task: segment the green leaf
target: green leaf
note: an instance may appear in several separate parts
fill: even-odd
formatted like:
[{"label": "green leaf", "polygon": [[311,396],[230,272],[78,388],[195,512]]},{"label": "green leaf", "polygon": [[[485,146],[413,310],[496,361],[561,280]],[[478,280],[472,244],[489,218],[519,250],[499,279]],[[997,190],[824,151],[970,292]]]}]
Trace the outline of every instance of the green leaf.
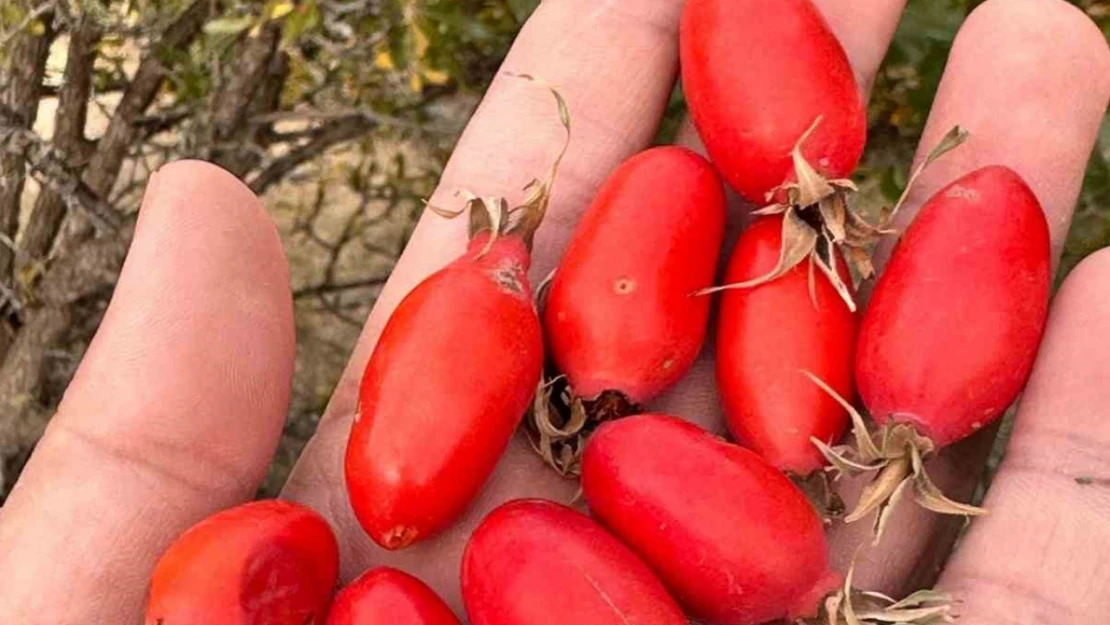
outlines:
[{"label": "green leaf", "polygon": [[246,30],[255,24],[257,18],[248,15],[242,16],[220,18],[206,23],[204,27],[204,32],[209,35],[237,35]]}]

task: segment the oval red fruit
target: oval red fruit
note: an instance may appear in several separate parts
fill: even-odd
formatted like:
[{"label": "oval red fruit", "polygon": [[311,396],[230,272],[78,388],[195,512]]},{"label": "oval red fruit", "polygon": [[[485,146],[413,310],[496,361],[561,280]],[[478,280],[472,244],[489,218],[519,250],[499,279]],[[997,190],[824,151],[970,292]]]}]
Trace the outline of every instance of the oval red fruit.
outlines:
[{"label": "oval red fruit", "polygon": [[635,404],[646,403],[688,372],[705,338],[710,298],[690,296],[697,290],[711,286],[723,236],[725,203],[722,185],[709,163],[690,150],[674,146],[650,149],[629,159],[611,174],[581,220],[554,277],[544,308],[544,329],[553,360],[576,394],[589,399],[607,390],[619,391]]},{"label": "oval red fruit", "polygon": [[839,576],[829,570],[828,549],[821,520],[803,493],[786,476],[752,452],[722,440],[681,419],[660,415],[641,415],[603,424],[589,441],[583,462],[583,491],[593,513],[647,561],[679,601],[695,618],[719,625],[755,625],[778,619],[815,615],[819,600],[838,585]]},{"label": "oval red fruit", "polygon": [[[805,475],[826,464],[824,458],[811,441],[811,436],[833,445],[843,436],[848,423],[848,414],[838,403],[801,373],[805,369],[820,378],[844,398],[853,396],[852,369],[859,320],[820,271],[812,276],[813,294],[811,298],[809,268],[803,263],[776,279],[752,288],[729,289],[722,292],[716,338],[716,376],[729,429],[740,443],[752,449],[781,470]],[[724,284],[739,283],[764,276],[778,265],[781,243],[782,217],[769,217],[756,220],[739,238],[728,265]],[[845,271],[843,281],[851,284]]]},{"label": "oval red fruit", "polygon": [[903,235],[874,290],[862,322],[856,358],[856,379],[862,400],[877,423],[909,422],[940,447],[965,437],[999,417],[1014,400],[1028,378],[1045,324],[1051,280],[1050,241],[1046,220],[1037,198],[1017,173],[1000,165],[974,171],[939,191],[923,207]]},{"label": "oval red fruit", "polygon": [[458,619],[438,595],[419,579],[396,569],[381,567],[366,572],[341,590],[336,596],[327,620],[327,625],[461,625]]},{"label": "oval red fruit", "polygon": [[821,121],[803,147],[804,156],[821,173],[834,179],[848,176],[861,156],[866,136],[866,118],[861,96],[846,54],[812,0],[688,0],[682,16],[680,38],[683,87],[691,115],[709,155],[727,181],[750,202],[765,204],[765,194],[792,176],[791,150],[804,133],[819,117]]},{"label": "oval red fruit", "polygon": [[463,556],[462,575],[463,600],[472,625],[627,625],[686,625],[685,617],[659,581],[636,555],[588,517],[562,505],[540,500],[518,500],[502,505],[487,516],[470,539]]},{"label": "oval red fruit", "polygon": [[338,564],[338,549],[335,537],[326,521],[310,509],[295,503],[271,500],[254,502],[220,512],[202,521],[185,532],[173,543],[158,562],[153,572],[145,621],[146,625],[322,625],[336,583]]},{"label": "oval red fruit", "polygon": [[378,544],[389,549],[400,549],[441,529],[458,517],[481,489],[507,445],[540,380],[543,358],[542,335],[526,273],[531,257],[518,236],[501,236],[484,255],[487,233],[472,240],[465,255],[425,280],[409,293],[389,318],[361,381],[358,409],[346,451],[345,476],[352,505],[359,522]]}]

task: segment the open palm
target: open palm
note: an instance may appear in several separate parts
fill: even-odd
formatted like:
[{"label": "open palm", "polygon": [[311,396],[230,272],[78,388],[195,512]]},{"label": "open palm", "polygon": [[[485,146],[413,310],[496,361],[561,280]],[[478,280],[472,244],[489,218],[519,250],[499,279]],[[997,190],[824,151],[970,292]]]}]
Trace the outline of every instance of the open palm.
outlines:
[{"label": "open palm", "polygon": [[[277,234],[257,199],[230,175],[204,163],[184,162],[164,167],[149,183],[129,257],[104,322],[61,406],[0,515],[0,613],[8,623],[58,625],[139,622],[151,568],[168,543],[188,525],[252,496],[274,452],[286,413],[295,345],[288,274]],[[961,523],[904,506],[894,518],[881,550],[861,553],[857,585],[893,593],[936,581],[957,596],[965,624],[1095,623],[1110,609],[1110,420],[1102,416],[1110,396],[1110,251],[1083,262],[1057,296],[1034,374],[1026,391],[1009,451],[986,501],[993,514],[976,521],[952,559],[948,557]],[[968,18],[955,44],[921,145],[929,147],[957,122],[971,132],[972,140],[929,170],[900,218],[905,225],[925,197],[963,173],[990,164],[1006,164],[1027,179],[1045,209],[1057,253],[1066,234],[1085,164],[1110,97],[1110,50],[1100,32],[1079,11],[1059,0],[988,0]],[[539,75],[562,90],[575,122],[575,137],[555,188],[552,211],[535,244],[534,278],[551,271],[577,219],[607,173],[653,138],[676,77],[678,20],[683,0],[547,0],[526,24],[503,69]],[[409,289],[463,251],[465,224],[425,215],[376,305],[324,418],[285,489],[285,497],[306,502],[327,516],[340,537],[344,581],[375,564],[394,564],[424,578],[459,610],[458,565],[464,542],[482,515],[504,500],[531,495],[569,502],[577,487],[548,470],[518,435],[480,499],[454,528],[402,552],[384,552],[365,535],[353,517],[342,482],[342,453],[353,414],[359,377],[389,314]],[[548,94],[516,79],[497,79],[460,140],[433,201],[448,206],[456,189],[519,197],[521,184],[545,170],[562,137]],[[872,82],[906,0],[816,0],[845,47],[864,91]],[[708,353],[689,377],[652,407],[724,431]],[[936,461],[930,471],[949,493],[966,499],[980,478],[989,439],[979,435]],[[868,528],[835,528],[832,543],[839,565],[846,564]],[[745,211],[732,210],[737,231]]]}]

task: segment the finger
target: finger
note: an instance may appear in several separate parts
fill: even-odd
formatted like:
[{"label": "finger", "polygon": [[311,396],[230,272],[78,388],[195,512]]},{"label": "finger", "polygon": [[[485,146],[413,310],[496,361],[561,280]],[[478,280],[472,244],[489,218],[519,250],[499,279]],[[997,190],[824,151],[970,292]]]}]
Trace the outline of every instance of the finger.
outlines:
[{"label": "finger", "polygon": [[974,523],[941,579],[941,586],[959,601],[960,623],[1049,623],[1071,625],[1102,622],[1110,607],[1110,578],[1105,569],[1110,557],[1110,422],[1105,409],[1110,403],[1110,336],[1104,330],[1110,319],[1110,250],[1104,250],[1082,262],[1066,281],[1054,303],[1044,341],[1018,414],[1013,436],[985,503],[992,513]]},{"label": "finger", "polygon": [[[1097,28],[1078,10],[1059,0],[988,0],[969,17],[956,39],[917,157],[922,158],[953,125],[960,124],[972,133],[969,142],[937,162],[923,177],[897,224],[904,228],[926,198],[953,179],[985,165],[1004,164],[1018,171],[1032,187],[1046,212],[1057,256],[1063,241],[1093,143],[1110,93],[1110,67],[1106,44]],[[855,577],[860,586],[897,594],[911,581],[915,586],[932,582],[963,520],[938,516],[905,504],[895,514],[880,549],[865,551]],[[980,478],[991,437],[983,435],[948,451],[928,468],[942,490],[959,500],[969,498]],[[869,527],[861,523],[836,529],[831,535],[837,563],[845,567],[860,544],[866,543]],[[853,502],[864,482],[856,479],[844,488],[845,499]],[[912,576],[925,568],[925,578]]]},{"label": "finger", "polygon": [[163,167],[149,182],[132,246],[105,318],[57,412],[0,515],[0,610],[5,622],[30,624],[139,622],[149,574],[158,556],[178,533],[212,512],[251,497],[262,479],[279,438],[290,391],[293,355],[293,325],[288,273],[277,232],[252,193],[229,174],[205,163],[183,162]]},{"label": "finger", "polygon": [[[543,2],[523,29],[502,69],[533,74],[556,86],[567,100],[574,133],[556,184],[550,212],[536,239],[532,276],[538,279],[552,268],[578,216],[607,174],[621,161],[650,143],[673,85],[677,64],[677,26],[682,0],[645,0],[637,2],[598,2],[594,0]],[[373,544],[357,524],[347,500],[342,477],[342,458],[356,399],[358,381],[383,326],[400,299],[423,278],[459,255],[465,246],[465,224],[425,215],[371,314],[314,439],[308,445],[290,479],[285,492],[328,515],[340,532],[343,577],[348,580],[372,564],[397,564],[425,579],[455,606],[459,606],[458,567],[462,544],[483,513],[509,497],[532,495],[568,501],[576,488],[542,465],[520,436],[514,441],[482,497],[459,523],[444,535],[400,553],[386,553]],[[482,195],[498,194],[519,200],[521,187],[530,179],[544,174],[563,139],[552,97],[542,87],[502,75],[495,80],[456,148],[432,202],[443,205],[458,204],[451,194],[464,187]]]}]

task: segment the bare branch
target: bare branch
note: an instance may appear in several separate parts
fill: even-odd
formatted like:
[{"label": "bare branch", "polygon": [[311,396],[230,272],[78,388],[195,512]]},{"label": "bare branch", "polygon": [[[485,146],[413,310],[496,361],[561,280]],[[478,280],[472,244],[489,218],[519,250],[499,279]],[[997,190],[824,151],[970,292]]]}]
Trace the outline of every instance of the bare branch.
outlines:
[{"label": "bare branch", "polygon": [[30,172],[48,189],[60,195],[65,203],[72,208],[79,209],[88,217],[91,225],[99,230],[110,231],[118,229],[121,223],[119,214],[102,199],[95,191],[67,166],[64,158],[48,143],[31,131],[0,124],[0,154],[17,159],[30,167]]},{"label": "bare branch", "polygon": [[[39,102],[38,91],[44,75],[50,44],[54,36],[51,20],[43,19],[47,23],[45,35],[36,36],[22,29],[17,31],[7,66],[0,74],[7,77],[0,89],[0,112],[5,124],[22,130],[31,128],[37,114]],[[18,154],[0,153],[0,233],[13,238],[16,232],[25,179],[25,164]],[[11,271],[14,255],[6,248],[0,248],[0,281],[6,282]]]},{"label": "bare branch", "polygon": [[[97,55],[96,48],[102,32],[88,19],[77,26],[71,33],[66,64],[55,117],[54,144],[60,156],[71,170],[76,171],[85,164],[80,160],[86,144],[84,132],[88,109],[94,65]],[[24,266],[42,259],[49,252],[66,212],[66,201],[58,192],[48,188],[39,195],[22,234],[21,242],[24,253],[19,263]]]},{"label": "bare branch", "polygon": [[271,186],[284,178],[299,166],[319,156],[334,146],[360,138],[377,127],[377,123],[361,116],[337,119],[323,124],[304,145],[294,148],[288,153],[273,160],[249,181],[250,188],[256,193],[261,195]]},{"label": "bare branch", "polygon": [[[117,179],[124,159],[136,132],[136,120],[147,110],[163,84],[167,71],[160,52],[167,49],[179,49],[187,46],[200,32],[203,25],[219,3],[209,0],[197,0],[164,30],[161,36],[147,51],[112,116],[107,129],[97,143],[97,148],[85,173],[84,180],[97,197],[107,197]],[[67,247],[91,235],[88,224],[80,223],[68,235]]]}]

